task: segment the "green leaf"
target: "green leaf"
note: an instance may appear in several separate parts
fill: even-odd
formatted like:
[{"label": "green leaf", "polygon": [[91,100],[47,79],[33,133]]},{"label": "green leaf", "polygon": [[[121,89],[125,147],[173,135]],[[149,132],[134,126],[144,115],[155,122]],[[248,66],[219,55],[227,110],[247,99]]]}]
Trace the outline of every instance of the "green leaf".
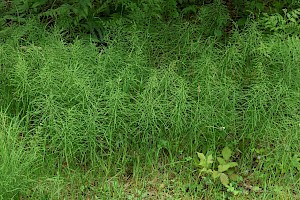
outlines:
[{"label": "green leaf", "polygon": [[201,161],[197,164],[204,168],[208,168],[208,170],[213,162],[213,156],[211,154],[206,157],[204,157],[206,156],[202,153],[197,152],[198,157],[200,160]]},{"label": "green leaf", "polygon": [[204,167],[204,168],[200,170],[200,174],[201,173],[209,174],[214,172],[210,169],[208,169]]},{"label": "green leaf", "polygon": [[242,177],[236,174],[231,174],[230,176],[229,174],[229,179],[236,182],[240,181],[242,178]]},{"label": "green leaf", "polygon": [[213,157],[210,153],[210,155],[208,155],[207,160],[207,164],[212,164],[213,162]]},{"label": "green leaf", "polygon": [[300,9],[296,9],[298,10],[294,10],[293,12],[298,15],[300,15]]},{"label": "green leaf", "polygon": [[239,165],[235,162],[230,162],[226,164],[229,165],[229,168],[235,167]]},{"label": "green leaf", "polygon": [[222,165],[226,164],[226,161],[222,158],[221,157],[217,157],[218,162]]},{"label": "green leaf", "polygon": [[213,171],[212,174],[212,178],[215,179],[219,177],[220,177],[220,173],[217,171]]},{"label": "green leaf", "polygon": [[220,174],[220,179],[221,183],[225,186],[228,186],[229,182],[229,179],[227,175],[223,173]]},{"label": "green leaf", "polygon": [[226,165],[219,165],[218,167],[218,171],[221,173],[227,171],[229,169],[229,165],[225,164]]},{"label": "green leaf", "polygon": [[202,160],[205,161],[206,159],[206,158],[204,154],[202,153],[197,152],[198,157],[200,160],[201,162]]},{"label": "green leaf", "polygon": [[37,1],[34,3],[32,3],[34,4],[30,7],[35,8],[45,5],[47,2],[47,0],[41,0]]},{"label": "green leaf", "polygon": [[235,174],[233,173],[236,171],[231,168],[229,168],[226,172],[227,175]]},{"label": "green leaf", "polygon": [[223,158],[227,161],[229,160],[232,155],[232,151],[229,149],[231,148],[225,147],[222,151]]},{"label": "green leaf", "polygon": [[291,13],[291,14],[295,20],[296,19],[298,18],[298,14],[297,14],[294,12]]},{"label": "green leaf", "polygon": [[289,20],[294,23],[298,23],[297,22],[295,18],[290,18]]},{"label": "green leaf", "polygon": [[237,166],[237,163],[235,162],[231,162],[223,165],[219,165],[218,167],[218,171],[221,172],[225,172],[226,171],[230,168]]},{"label": "green leaf", "polygon": [[227,186],[227,191],[230,192],[234,192],[235,190],[235,188],[231,185],[233,184],[231,184]]},{"label": "green leaf", "polygon": [[202,167],[206,167],[207,166],[206,162],[206,158],[204,154],[203,153],[199,153],[197,152],[198,157],[200,160],[199,165]]}]

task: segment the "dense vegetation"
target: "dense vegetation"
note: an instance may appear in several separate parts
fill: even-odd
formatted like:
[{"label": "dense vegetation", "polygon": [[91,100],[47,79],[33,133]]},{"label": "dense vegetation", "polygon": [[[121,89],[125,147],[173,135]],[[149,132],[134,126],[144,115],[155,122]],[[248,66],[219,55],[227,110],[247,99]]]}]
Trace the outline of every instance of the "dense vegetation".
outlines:
[{"label": "dense vegetation", "polygon": [[95,1],[87,0],[48,1],[44,0],[15,0],[0,2],[0,199],[256,199],[300,199],[300,146],[300,47],[299,30],[300,2],[295,0],[283,1],[268,0],[236,1],[150,0],[146,1],[134,0]]}]

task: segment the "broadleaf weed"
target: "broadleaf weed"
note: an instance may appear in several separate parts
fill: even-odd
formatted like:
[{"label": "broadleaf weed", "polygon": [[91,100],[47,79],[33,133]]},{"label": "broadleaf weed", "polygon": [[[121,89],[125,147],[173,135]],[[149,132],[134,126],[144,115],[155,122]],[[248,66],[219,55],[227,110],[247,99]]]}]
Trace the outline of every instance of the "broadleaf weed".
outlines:
[{"label": "broadleaf weed", "polygon": [[[222,151],[222,157],[217,157],[215,160],[212,155],[213,154],[210,154],[206,156],[202,153],[197,153],[199,160],[200,161],[196,164],[199,168],[200,175],[206,175],[211,176],[211,178],[215,180],[219,179],[223,186],[227,188],[229,192],[231,192],[236,195],[238,194],[236,189],[235,191],[231,181],[241,181],[242,177],[237,175],[236,172],[235,168],[238,167],[238,163],[234,162],[231,162],[230,159],[232,156],[232,152],[230,148],[229,147],[225,147]],[[219,163],[215,169],[213,165],[216,161],[216,159]]]}]

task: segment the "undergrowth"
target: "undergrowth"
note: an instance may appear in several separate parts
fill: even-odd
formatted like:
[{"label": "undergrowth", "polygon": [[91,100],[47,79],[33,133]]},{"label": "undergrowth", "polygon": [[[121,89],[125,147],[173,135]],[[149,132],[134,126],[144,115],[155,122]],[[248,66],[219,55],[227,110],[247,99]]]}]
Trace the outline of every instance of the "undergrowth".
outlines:
[{"label": "undergrowth", "polygon": [[73,43],[65,42],[59,28],[49,32],[30,24],[25,28],[12,26],[8,31],[13,36],[0,43],[1,96],[0,134],[1,140],[0,194],[3,199],[13,198],[18,199],[73,199],[142,198],[188,199],[193,198],[220,199],[233,196],[219,183],[214,183],[199,177],[191,161],[197,152],[210,153],[215,157],[226,146],[230,146],[233,153],[231,160],[238,164],[238,175],[244,178],[240,186],[246,190],[250,187],[260,187],[260,192],[243,193],[237,198],[265,198],[285,196],[299,198],[299,172],[297,166],[291,165],[291,161],[296,162],[299,151],[299,135],[300,41],[298,37],[278,35],[265,36],[258,29],[255,23],[241,33],[234,32],[228,44],[223,44],[212,38],[204,38],[203,29],[195,24],[187,23],[160,24],[157,30],[157,24],[129,25],[121,19],[108,30],[107,39],[108,45],[104,50],[78,40]]}]

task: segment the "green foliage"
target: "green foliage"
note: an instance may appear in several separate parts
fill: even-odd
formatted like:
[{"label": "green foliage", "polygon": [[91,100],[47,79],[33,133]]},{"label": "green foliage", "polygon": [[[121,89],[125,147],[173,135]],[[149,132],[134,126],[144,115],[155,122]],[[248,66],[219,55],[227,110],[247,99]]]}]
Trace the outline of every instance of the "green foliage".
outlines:
[{"label": "green foliage", "polygon": [[90,34],[93,40],[98,42],[103,39],[104,29],[107,20],[118,18],[122,16],[137,21],[144,20],[149,18],[164,19],[173,19],[186,16],[190,16],[190,14],[196,14],[200,4],[199,2],[187,0],[172,0],[168,1],[160,0],[141,1],[137,0],[113,0],[115,1],[107,0],[96,1],[94,0],[75,0],[59,1],[37,0],[15,0],[11,1],[3,1],[0,6],[1,14],[1,26],[10,25],[16,22],[19,23],[24,23],[29,17],[33,17],[46,24],[46,26],[51,27],[54,25],[58,26],[66,31],[71,35],[75,33],[75,35],[82,34]]},{"label": "green foliage", "polygon": [[278,33],[295,34],[299,35],[300,33],[300,20],[299,22],[300,14],[300,8],[298,9],[292,10],[288,12],[285,8],[283,11],[284,11],[284,15],[281,15],[278,13],[271,15],[265,14],[263,18],[261,19],[261,23],[262,29],[272,33]]},{"label": "green foliage", "polygon": [[231,190],[233,189],[232,183],[230,183],[230,179],[232,181],[238,181],[241,177],[234,173],[236,171],[232,169],[236,167],[239,165],[235,162],[231,162],[230,159],[232,155],[232,151],[227,147],[225,147],[222,151],[222,157],[217,157],[217,162],[218,160],[219,164],[216,169],[212,168],[212,165],[215,161],[212,155],[210,153],[207,157],[202,153],[197,153],[198,157],[200,161],[197,164],[200,169],[200,174],[204,175],[206,174],[210,175],[213,179],[219,179],[222,184],[232,192],[237,194],[235,190]]},{"label": "green foliage", "polygon": [[54,25],[58,26],[66,30],[70,33],[87,33],[91,34],[95,39],[102,40],[103,28],[103,20],[108,17],[115,15],[114,14],[121,13],[122,6],[121,1],[109,1],[105,0],[101,1],[85,0],[81,0],[53,1],[55,2],[44,0],[33,0],[25,1],[19,0],[15,0],[10,3],[8,3],[2,15],[3,19],[8,23],[18,22],[19,23],[25,22],[26,18],[32,17],[36,18],[50,27]]},{"label": "green foliage", "polygon": [[200,172],[203,173],[201,172],[206,173],[212,173],[211,166],[211,165],[213,162],[213,158],[211,154],[206,157],[203,153],[201,153],[197,152],[198,157],[200,160],[200,162],[198,164],[201,168]]},{"label": "green foliage", "polygon": [[233,0],[233,4],[234,4],[236,8],[237,16],[243,17],[247,17],[250,14],[255,15],[253,16],[258,17],[263,13],[276,13],[283,14],[282,9],[286,8],[287,9],[293,9],[297,8],[300,4],[299,0],[287,0],[283,1],[277,0],[249,0],[245,1]]},{"label": "green foliage", "polygon": [[298,171],[300,171],[300,159],[298,155],[296,154],[292,157],[291,162],[293,167],[297,168]]},{"label": "green foliage", "polygon": [[10,119],[7,115],[0,111],[0,161],[1,165],[0,170],[0,199],[10,199],[14,198],[17,194],[25,193],[35,184],[33,180],[34,175],[37,171],[39,166],[39,155],[37,149],[35,145],[36,140],[32,137],[30,142],[29,138],[25,139],[26,131],[20,126],[21,122],[16,118]]},{"label": "green foliage", "polygon": [[199,25],[205,27],[206,31],[204,32],[206,36],[210,36],[213,35],[218,37],[222,36],[227,25],[230,19],[229,13],[224,4],[220,1],[215,1],[212,3],[201,7],[197,15],[197,20],[196,20]]},{"label": "green foliage", "polygon": [[298,0],[288,0],[284,1],[276,0],[251,0],[245,1],[233,0],[234,7],[234,11],[232,12],[233,16],[232,15],[233,20],[235,20],[239,26],[243,27],[248,19],[250,18],[251,20],[255,19],[255,20],[259,19],[265,15],[284,15],[283,9],[292,10],[299,9],[300,3]]},{"label": "green foliage", "polygon": [[[1,33],[0,52],[0,106],[6,116],[12,116],[16,123],[8,117],[1,120],[2,154],[5,165],[1,170],[1,188],[10,197],[33,199],[88,199],[94,198],[121,199],[125,196],[141,197],[152,192],[153,186],[162,196],[156,198],[182,199],[182,195],[188,195],[187,199],[220,199],[230,195],[242,187],[251,193],[247,198],[276,195],[275,186],[283,186],[291,198],[298,190],[294,187],[299,178],[298,164],[299,152],[299,80],[300,42],[298,37],[286,37],[282,34],[264,35],[258,30],[255,23],[242,33],[234,32],[226,45],[216,42],[214,37],[204,38],[207,27],[183,20],[171,23],[158,23],[154,20],[130,24],[125,19],[113,21],[105,39],[110,45],[101,51],[92,44],[77,40],[73,43],[66,43],[58,27],[49,32],[39,25],[29,24],[10,27]],[[205,151],[211,147],[217,149],[225,144],[236,147],[234,159],[238,159],[239,166],[234,163],[231,149],[225,148],[217,157],[199,154],[202,172],[208,177],[200,182],[187,162],[190,156],[199,149]],[[204,182],[211,183],[213,170],[217,181],[222,181],[229,193],[220,192],[221,183],[207,188]],[[246,178],[240,185],[236,184],[235,168]],[[253,151],[262,157],[259,162],[253,161]],[[264,185],[261,196],[256,185]],[[156,172],[158,178],[152,181],[146,180],[155,177]],[[24,133],[20,139],[20,132]],[[132,190],[138,191],[136,195]]]},{"label": "green foliage", "polygon": [[[191,0],[171,0],[167,1],[161,0],[151,0],[147,1],[133,0],[103,0],[99,1],[91,0],[69,0],[65,1],[31,0],[14,0],[12,1],[2,1],[0,7],[1,15],[0,26],[10,25],[14,23],[23,23],[29,18],[35,18],[44,23],[47,27],[58,26],[73,38],[79,35],[82,38],[86,38],[99,43],[103,43],[104,36],[106,28],[111,25],[110,20],[122,17],[136,22],[140,21],[144,24],[144,20],[154,20],[169,21],[184,18],[197,23],[201,26],[207,27],[207,36],[214,35],[218,37],[222,36],[229,23],[229,20],[236,20],[238,25],[244,25],[250,14],[255,18],[259,18],[262,14],[266,16],[264,19],[266,27],[272,31],[284,29],[289,32],[298,32],[298,27],[295,22],[298,11],[299,2],[294,0],[284,1],[278,1],[274,0],[268,1],[261,0],[241,1],[229,1],[216,0],[212,1],[206,0],[199,1]],[[285,9],[294,11],[287,13],[281,11]]]}]

